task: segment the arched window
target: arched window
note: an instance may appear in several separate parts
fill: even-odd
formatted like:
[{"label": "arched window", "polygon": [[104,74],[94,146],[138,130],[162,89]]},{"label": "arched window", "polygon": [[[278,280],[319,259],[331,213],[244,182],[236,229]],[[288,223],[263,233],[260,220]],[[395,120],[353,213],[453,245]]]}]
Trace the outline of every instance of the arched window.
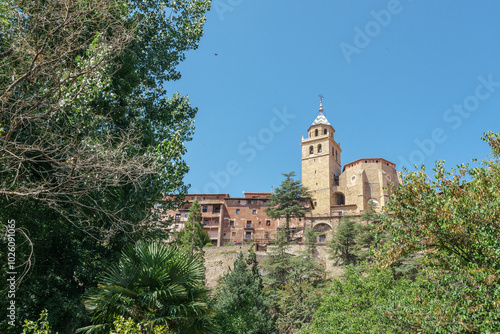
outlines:
[{"label": "arched window", "polygon": [[313,154],[314,153],[313,148],[313,146],[310,146],[309,149],[309,154]]},{"label": "arched window", "polygon": [[369,207],[374,209],[378,207],[379,205],[379,201],[376,201],[378,200],[372,198],[367,201],[367,203]]},{"label": "arched window", "polygon": [[318,136],[318,129],[316,129],[315,132],[315,136]]},{"label": "arched window", "polygon": [[317,149],[318,153],[321,153],[322,152],[322,148],[321,144],[319,144]]},{"label": "arched window", "polygon": [[327,133],[327,129],[324,129],[324,135],[328,134]]},{"label": "arched window", "polygon": [[345,197],[343,193],[339,192],[338,192],[334,194],[334,201],[335,205],[345,205]]}]

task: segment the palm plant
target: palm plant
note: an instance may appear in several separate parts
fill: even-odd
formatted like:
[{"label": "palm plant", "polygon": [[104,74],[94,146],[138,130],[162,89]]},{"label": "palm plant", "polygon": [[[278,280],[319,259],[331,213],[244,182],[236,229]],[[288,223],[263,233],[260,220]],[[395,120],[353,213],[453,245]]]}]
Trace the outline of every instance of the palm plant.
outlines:
[{"label": "palm plant", "polygon": [[108,333],[115,319],[119,316],[139,322],[146,322],[156,325],[163,325],[171,330],[183,333],[212,333],[217,331],[211,321],[211,311],[205,302],[208,298],[209,290],[204,287],[204,268],[202,258],[197,254],[191,254],[178,248],[158,242],[139,242],[125,249],[119,262],[110,267],[104,274],[101,283],[98,287],[87,294],[86,307],[93,316],[92,320],[94,325],[82,328],[78,331],[86,333]]}]

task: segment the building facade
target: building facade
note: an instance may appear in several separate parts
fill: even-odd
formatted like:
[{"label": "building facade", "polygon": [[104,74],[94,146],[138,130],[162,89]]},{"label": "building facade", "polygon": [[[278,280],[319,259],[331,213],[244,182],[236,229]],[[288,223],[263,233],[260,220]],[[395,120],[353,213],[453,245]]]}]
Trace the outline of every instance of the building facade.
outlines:
[{"label": "building facade", "polygon": [[[344,215],[359,216],[364,211],[372,207],[379,211],[389,201],[392,190],[401,183],[395,164],[382,158],[370,158],[358,159],[342,166],[341,159],[342,150],[339,143],[335,141],[335,130],[327,119],[321,101],[318,114],[308,130],[306,138],[302,137],[302,185],[310,190],[313,200],[310,211],[304,219],[293,219],[290,224],[293,239],[300,241],[305,227],[310,227],[319,233],[318,242],[325,242],[328,236]],[[181,208],[166,212],[166,215],[174,220],[176,229],[181,229],[188,216],[189,208],[196,197],[202,208],[202,222],[214,245],[222,246],[230,242],[234,244],[253,242],[264,245],[273,241],[278,227],[284,226],[284,219],[271,219],[264,211],[271,193],[247,193],[241,198],[234,198],[226,194],[190,194],[186,196],[187,203]]]},{"label": "building facade", "polygon": [[[188,219],[189,209],[192,203],[196,199],[201,205],[203,227],[208,233],[213,245],[218,246],[222,246],[229,243],[236,244],[249,243],[254,242],[261,245],[265,245],[274,240],[277,229],[285,224],[284,219],[273,219],[267,216],[265,209],[271,193],[262,192],[264,193],[245,193],[242,198],[231,197],[227,194],[190,194],[186,196],[186,203],[183,207],[176,210],[167,211],[166,215],[174,220],[174,226],[175,230],[179,230],[183,228],[184,224]],[[295,230],[304,225],[301,218],[291,220],[290,227]]]}]

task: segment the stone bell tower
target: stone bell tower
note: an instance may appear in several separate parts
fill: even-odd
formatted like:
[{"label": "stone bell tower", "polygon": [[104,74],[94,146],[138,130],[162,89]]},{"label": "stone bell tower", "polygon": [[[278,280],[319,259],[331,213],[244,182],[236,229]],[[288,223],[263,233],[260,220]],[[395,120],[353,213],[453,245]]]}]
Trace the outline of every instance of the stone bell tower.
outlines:
[{"label": "stone bell tower", "polygon": [[301,145],[302,147],[302,185],[308,188],[312,195],[315,207],[312,213],[314,216],[320,215],[329,216],[331,208],[333,204],[333,195],[339,185],[339,177],[341,173],[341,150],[340,146],[334,139],[334,134],[335,130],[326,118],[321,99],[318,115],[308,130],[308,134],[307,138],[302,137]]}]

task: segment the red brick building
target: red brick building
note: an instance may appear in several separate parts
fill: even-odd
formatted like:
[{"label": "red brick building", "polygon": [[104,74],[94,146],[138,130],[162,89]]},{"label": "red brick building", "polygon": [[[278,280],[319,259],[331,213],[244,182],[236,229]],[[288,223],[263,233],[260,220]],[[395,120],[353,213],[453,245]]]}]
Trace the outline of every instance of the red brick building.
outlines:
[{"label": "red brick building", "polygon": [[[169,210],[164,214],[174,220],[176,230],[182,229],[185,221],[187,221],[190,206],[196,197],[201,206],[202,216],[202,221],[204,228],[208,233],[213,244],[217,246],[222,246],[229,242],[236,244],[255,242],[259,244],[268,244],[274,239],[278,227],[284,226],[286,220],[282,219],[273,219],[266,215],[265,209],[270,197],[271,193],[264,192],[262,193],[245,193],[243,197],[239,198],[231,197],[227,194],[190,194],[186,195],[187,204],[176,210]],[[294,230],[298,230],[304,226],[304,221],[300,218],[295,218],[290,220],[290,227]]]}]

